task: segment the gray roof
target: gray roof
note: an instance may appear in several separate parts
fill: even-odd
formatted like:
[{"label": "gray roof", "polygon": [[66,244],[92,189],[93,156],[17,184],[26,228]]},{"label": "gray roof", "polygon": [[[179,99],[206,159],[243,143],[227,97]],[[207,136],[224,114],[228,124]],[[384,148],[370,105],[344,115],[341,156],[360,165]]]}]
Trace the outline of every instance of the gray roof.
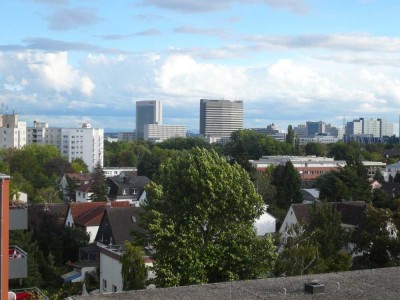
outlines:
[{"label": "gray roof", "polygon": [[[187,300],[214,299],[223,300],[227,299],[238,300],[281,299],[384,299],[399,299],[400,293],[400,286],[398,283],[400,279],[400,267],[388,268],[312,275],[293,277],[286,277],[224,283],[200,285],[159,289],[153,289],[100,295],[78,296],[72,297],[73,299],[90,300],[94,299],[99,300],[121,299],[152,300],[178,299]],[[325,293],[313,295],[304,292],[304,283],[317,282],[325,285]]]},{"label": "gray roof", "polygon": [[[113,235],[114,239],[113,243],[116,245],[122,245],[126,241],[132,241],[133,237],[131,233],[134,232],[141,234],[145,234],[146,230],[142,226],[142,219],[143,209],[139,207],[126,207],[122,208],[107,208],[106,211]],[[132,217],[136,218],[134,223]]]}]

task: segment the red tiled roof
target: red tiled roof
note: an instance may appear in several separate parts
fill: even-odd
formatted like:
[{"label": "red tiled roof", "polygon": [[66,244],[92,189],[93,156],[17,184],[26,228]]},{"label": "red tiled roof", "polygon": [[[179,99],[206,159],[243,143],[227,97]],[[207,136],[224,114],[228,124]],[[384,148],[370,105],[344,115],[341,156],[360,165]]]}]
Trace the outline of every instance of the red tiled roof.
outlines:
[{"label": "red tiled roof", "polygon": [[125,200],[123,201],[111,201],[111,206],[112,208],[123,207],[130,207],[130,205],[129,201]]},{"label": "red tiled roof", "polygon": [[95,208],[100,207],[104,207],[108,204],[105,202],[81,202],[79,203],[70,203],[70,209],[73,219],[75,220],[80,216]]},{"label": "red tiled roof", "polygon": [[84,213],[75,219],[74,218],[74,223],[84,226],[99,226],[106,206],[98,206]]},{"label": "red tiled roof", "polygon": [[92,173],[68,173],[65,175],[72,179],[76,181],[87,181],[92,180],[93,176]]},{"label": "red tiled roof", "polygon": [[[84,226],[99,226],[105,209],[109,205],[105,202],[82,202],[80,203],[70,203],[70,207],[71,213],[75,223]],[[129,201],[111,201],[110,204],[111,208],[117,208],[130,207]]]}]

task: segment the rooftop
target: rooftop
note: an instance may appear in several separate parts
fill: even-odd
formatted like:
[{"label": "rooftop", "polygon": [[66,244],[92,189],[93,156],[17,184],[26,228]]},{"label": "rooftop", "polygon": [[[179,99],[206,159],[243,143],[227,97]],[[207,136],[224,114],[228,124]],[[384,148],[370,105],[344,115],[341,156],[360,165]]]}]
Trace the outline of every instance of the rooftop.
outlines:
[{"label": "rooftop", "polygon": [[[183,299],[181,300],[214,299],[224,300],[227,299],[237,300],[282,299],[358,299],[398,299],[400,294],[400,286],[398,283],[400,279],[400,267],[390,268],[374,269],[355,271],[312,275],[293,277],[286,277],[244,281],[200,285],[158,289],[153,289],[107,294],[83,296],[75,296],[71,299],[88,300],[133,299],[140,300]],[[312,295],[304,291],[304,283],[317,282],[324,285],[325,289],[324,293]]]}]

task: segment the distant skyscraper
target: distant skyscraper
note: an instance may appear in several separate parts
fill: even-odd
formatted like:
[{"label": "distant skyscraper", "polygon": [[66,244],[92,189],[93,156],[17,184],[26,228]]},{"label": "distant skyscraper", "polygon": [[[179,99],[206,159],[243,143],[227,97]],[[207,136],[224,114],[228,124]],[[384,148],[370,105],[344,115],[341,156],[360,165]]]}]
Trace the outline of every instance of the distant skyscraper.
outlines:
[{"label": "distant skyscraper", "polygon": [[317,134],[321,133],[325,133],[325,129],[326,125],[325,122],[321,121],[314,122],[310,121],[308,121],[306,122],[307,132],[307,136],[309,137],[313,137]]},{"label": "distant skyscraper", "polygon": [[224,100],[214,100],[200,99],[200,134],[207,136],[229,137],[231,133],[237,130],[243,129],[243,101],[241,100],[234,101]]},{"label": "distant skyscraper", "polygon": [[158,100],[152,100],[148,101],[136,101],[136,139],[144,139],[144,126],[148,124],[162,124],[162,103]]}]

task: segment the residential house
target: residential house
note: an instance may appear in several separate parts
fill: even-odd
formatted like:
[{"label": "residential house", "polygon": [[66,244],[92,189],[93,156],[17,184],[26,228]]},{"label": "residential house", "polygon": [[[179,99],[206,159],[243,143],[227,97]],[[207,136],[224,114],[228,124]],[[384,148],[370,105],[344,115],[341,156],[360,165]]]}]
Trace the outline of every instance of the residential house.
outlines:
[{"label": "residential house", "polygon": [[112,201],[129,201],[132,206],[138,207],[143,202],[146,197],[146,193],[144,189],[145,185],[150,182],[150,179],[145,176],[133,176],[128,173],[123,173],[119,176],[107,178],[107,182],[109,189],[108,198]]},{"label": "residential house", "polygon": [[79,248],[79,261],[72,263],[67,263],[71,270],[67,273],[62,275],[61,277],[64,283],[71,282],[73,283],[78,282],[84,282],[87,274],[92,274],[96,272],[96,270],[99,266],[99,248],[94,244]]},{"label": "residential house", "polygon": [[91,197],[93,194],[93,192],[91,192],[91,183],[86,183],[88,184],[82,184],[76,188],[76,198],[75,198],[77,203],[82,202],[92,202]]},{"label": "residential house", "polygon": [[[127,241],[133,241],[135,238],[134,233],[141,235],[146,235],[147,231],[143,227],[143,223],[142,219],[143,209],[139,207],[131,207],[127,208],[106,208],[95,240],[100,249],[100,292],[121,292],[123,287],[121,271],[122,266],[120,260],[124,252],[124,243]],[[153,262],[149,257],[144,255],[145,264],[151,267]],[[155,276],[151,272],[148,276]]]},{"label": "residential house", "polygon": [[390,182],[386,182],[381,186],[380,190],[384,192],[390,196],[391,198],[395,198],[400,197],[400,184],[399,182],[395,182],[389,181]]},{"label": "residential house", "polygon": [[255,221],[253,225],[255,228],[258,236],[263,236],[266,234],[271,234],[276,232],[276,228],[277,218],[276,218],[269,213],[267,211],[268,206],[266,205],[264,209],[264,213]]},{"label": "residential house", "polygon": [[64,174],[60,181],[59,186],[60,189],[63,195],[64,202],[65,201],[73,201],[76,199],[74,199],[76,195],[76,188],[83,184],[89,184],[93,179],[93,174],[91,173],[66,173],[68,174]]},{"label": "residential house", "polygon": [[[335,209],[341,214],[342,222],[342,227],[348,230],[353,230],[360,224],[366,205],[364,201],[350,201],[346,202],[328,202],[328,205]],[[279,230],[280,233],[282,233],[292,226],[303,223],[307,224],[311,224],[311,217],[310,204],[292,204],[288,211],[282,224]]]},{"label": "residential house", "polygon": [[129,202],[125,201],[119,202],[92,202],[70,203],[64,225],[67,227],[79,227],[83,229],[90,237],[89,243],[94,242],[101,221],[105,210],[108,205],[111,207],[129,207]]},{"label": "residential house", "polygon": [[311,204],[319,201],[319,190],[312,188],[305,188],[307,189],[302,189],[301,191],[303,195],[303,203],[307,204]]}]

